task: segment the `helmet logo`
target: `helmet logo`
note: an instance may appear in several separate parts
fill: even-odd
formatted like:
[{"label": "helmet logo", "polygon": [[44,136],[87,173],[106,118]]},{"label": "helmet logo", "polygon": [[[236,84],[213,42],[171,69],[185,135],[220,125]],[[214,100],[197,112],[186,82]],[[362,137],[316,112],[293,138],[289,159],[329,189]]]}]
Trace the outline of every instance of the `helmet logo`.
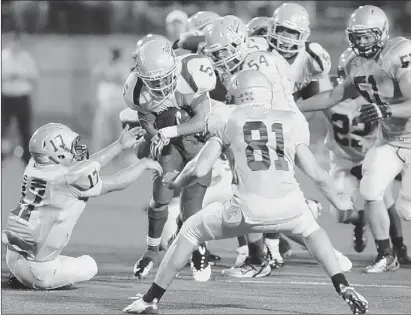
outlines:
[{"label": "helmet logo", "polygon": [[172,46],[168,45],[169,44],[165,42],[162,46],[162,51],[164,51],[166,53],[171,55],[171,47]]}]

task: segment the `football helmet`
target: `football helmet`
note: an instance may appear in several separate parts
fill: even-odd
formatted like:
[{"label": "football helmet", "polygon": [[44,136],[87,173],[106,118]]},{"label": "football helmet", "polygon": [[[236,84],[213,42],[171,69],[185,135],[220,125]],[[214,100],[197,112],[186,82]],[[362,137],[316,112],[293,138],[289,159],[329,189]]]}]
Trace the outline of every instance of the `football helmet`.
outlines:
[{"label": "football helmet", "polygon": [[217,71],[224,74],[233,72],[243,61],[247,52],[247,40],[248,38],[244,23],[240,18],[232,15],[228,15],[215,20],[211,25],[211,30],[205,33],[205,45],[203,49],[204,53],[209,57]]},{"label": "football helmet", "polygon": [[264,36],[264,38],[267,34],[269,22],[269,18],[267,17],[255,17],[249,21],[246,25],[246,29],[249,37],[254,36]]},{"label": "football helmet", "polygon": [[270,45],[282,54],[293,54],[298,53],[301,48],[303,48],[311,32],[309,26],[310,22],[308,13],[305,8],[298,4],[294,3],[284,3],[274,11],[272,18],[269,19],[269,23],[267,35],[267,40]]},{"label": "football helmet", "polygon": [[171,95],[175,92],[177,84],[177,76],[176,72],[177,68],[177,61],[176,56],[168,40],[160,39],[157,39],[146,42],[137,52],[136,57],[136,66],[134,70],[138,76],[142,79],[150,94],[155,97],[164,99]]},{"label": "football helmet", "polygon": [[238,72],[230,79],[227,90],[226,101],[228,105],[239,105],[251,103],[254,104],[269,104],[271,105],[273,96],[272,85],[269,79],[263,72],[253,69],[247,69]]},{"label": "football helmet", "polygon": [[351,52],[351,48],[347,49],[341,54],[337,68],[337,83],[340,84],[343,82],[346,76],[345,69],[349,55]]},{"label": "football helmet", "polygon": [[389,21],[384,11],[377,6],[369,5],[361,6],[350,16],[347,28],[348,38],[351,47],[357,55],[366,58],[370,58],[382,50],[389,36]]},{"label": "football helmet", "polygon": [[[149,34],[137,41],[134,51],[132,52],[132,56],[135,60],[137,53],[137,51],[146,43],[152,40],[159,39],[168,41],[168,39],[164,36],[157,34]],[[171,46],[171,41],[170,44]]]},{"label": "football helmet", "polygon": [[193,32],[196,31],[203,31],[203,29],[209,26],[212,22],[221,17],[221,16],[216,13],[209,11],[200,11],[188,18],[188,29]]},{"label": "football helmet", "polygon": [[38,128],[32,136],[29,143],[29,152],[31,153],[32,157],[37,164],[43,165],[62,164],[67,166],[75,162],[88,159],[89,155],[86,145],[79,144],[80,136],[64,124],[56,123],[49,123]]}]

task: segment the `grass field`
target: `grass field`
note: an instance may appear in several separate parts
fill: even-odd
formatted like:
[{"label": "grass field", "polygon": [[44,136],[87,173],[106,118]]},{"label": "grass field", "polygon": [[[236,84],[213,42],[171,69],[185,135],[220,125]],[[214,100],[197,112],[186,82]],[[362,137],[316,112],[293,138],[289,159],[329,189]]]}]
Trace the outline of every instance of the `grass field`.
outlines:
[{"label": "grass field", "polygon": [[[2,249],[2,314],[9,314],[112,314],[121,313],[122,309],[132,301],[128,298],[138,293],[144,293],[152,281],[156,270],[144,281],[136,279],[132,274],[132,267],[144,249],[147,229],[147,216],[143,209],[151,195],[150,175],[145,173],[142,178],[125,191],[91,200],[75,229],[71,240],[63,254],[75,256],[90,254],[97,261],[99,268],[97,276],[91,281],[79,284],[68,290],[35,292],[30,290],[15,290],[7,287],[7,278],[8,272],[4,258],[4,245]],[[319,265],[311,260],[308,253],[295,246],[292,257],[286,260],[286,267],[273,272],[268,278],[239,280],[220,276],[222,268],[229,267],[235,260],[236,240],[231,239],[210,243],[210,250],[222,256],[222,262],[213,269],[213,279],[205,284],[192,281],[189,268],[184,269],[164,297],[160,306],[160,313],[195,313],[232,314],[271,313],[278,314],[329,313],[348,314],[350,309],[335,292],[332,285]],[[368,300],[371,314],[409,314],[411,310],[411,269],[402,268],[393,273],[367,275],[362,273],[363,268],[374,259],[375,247],[371,241],[363,254],[354,253],[351,242],[352,227],[345,225],[338,225],[328,210],[328,206],[307,178],[297,174],[307,198],[320,200],[325,206],[324,212],[319,220],[330,236],[336,248],[352,259],[354,267],[347,277]],[[23,168],[18,160],[12,159],[2,164],[2,229],[9,210],[18,200]],[[405,242],[411,245],[411,224],[404,222],[403,228]]]}]

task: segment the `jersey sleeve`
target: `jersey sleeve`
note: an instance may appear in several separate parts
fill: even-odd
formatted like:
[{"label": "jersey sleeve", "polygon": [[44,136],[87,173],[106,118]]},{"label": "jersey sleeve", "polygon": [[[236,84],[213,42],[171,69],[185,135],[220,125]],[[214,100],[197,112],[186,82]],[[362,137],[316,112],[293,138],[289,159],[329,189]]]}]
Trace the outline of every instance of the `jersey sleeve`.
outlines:
[{"label": "jersey sleeve", "polygon": [[214,89],[216,85],[216,76],[212,66],[211,62],[207,57],[197,54],[189,54],[191,55],[184,56],[181,60],[181,75],[187,84],[191,91],[185,89],[181,91],[184,94],[189,94],[194,93],[193,99],[202,94],[210,91]]},{"label": "jersey sleeve", "polygon": [[66,175],[66,181],[73,196],[79,198],[95,197],[99,195],[101,191],[102,187],[102,181],[99,174],[100,170],[100,164],[95,161],[86,160],[75,164],[69,171]]},{"label": "jersey sleeve", "polygon": [[251,52],[261,50],[266,51],[269,49],[269,45],[267,41],[264,37],[260,36],[251,36],[253,37],[249,37],[248,40],[247,47],[250,53]]},{"label": "jersey sleeve", "polygon": [[388,58],[387,66],[390,74],[392,78],[398,82],[401,78],[404,73],[410,73],[411,69],[411,40],[404,38],[400,38],[392,47],[387,53],[387,60]]},{"label": "jersey sleeve", "polygon": [[294,127],[295,133],[294,131],[295,146],[302,144],[309,146],[310,142],[310,132],[308,123],[304,116],[301,112],[296,112],[294,118]]},{"label": "jersey sleeve", "polygon": [[205,132],[207,140],[213,138],[220,142],[222,146],[225,146],[228,142],[226,131],[228,122],[230,118],[232,112],[235,106],[229,106],[224,104],[220,102],[216,102],[212,108],[211,112],[208,116],[206,120],[205,128],[206,128]]},{"label": "jersey sleeve", "polygon": [[313,74],[313,79],[317,80],[329,74],[331,67],[331,59],[329,54],[319,43],[306,42],[306,50],[309,56],[308,63],[309,61],[309,66]]}]

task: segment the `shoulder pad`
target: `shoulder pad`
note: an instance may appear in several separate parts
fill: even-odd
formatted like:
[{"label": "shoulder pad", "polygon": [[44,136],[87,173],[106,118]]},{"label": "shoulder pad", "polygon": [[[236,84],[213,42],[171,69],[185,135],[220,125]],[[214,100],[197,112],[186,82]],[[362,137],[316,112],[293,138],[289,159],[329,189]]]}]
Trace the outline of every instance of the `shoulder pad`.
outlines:
[{"label": "shoulder pad", "polygon": [[214,89],[216,85],[216,76],[211,63],[209,59],[205,56],[197,54],[190,54],[179,57],[181,62],[181,76],[188,85],[192,91],[184,91],[179,90],[180,93],[185,94],[189,94],[193,93],[198,94],[205,93]]},{"label": "shoulder pad", "polygon": [[265,37],[259,36],[251,36],[253,37],[249,37],[248,40],[247,47],[250,51],[261,50],[267,51],[269,48],[270,47]]},{"label": "shoulder pad", "polygon": [[91,186],[89,176],[92,176],[92,179],[97,177],[99,173],[100,169],[100,165],[97,161],[85,160],[87,161],[82,161],[74,164],[69,170],[66,175],[66,179],[68,184],[72,186],[81,191],[85,191],[89,190]]},{"label": "shoulder pad", "polygon": [[306,51],[312,59],[312,62],[313,68],[317,73],[321,73],[323,75],[328,75],[329,72],[331,68],[331,59],[329,54],[320,44],[311,42],[306,42],[305,49]]},{"label": "shoulder pad", "polygon": [[390,73],[393,78],[396,78],[399,69],[404,69],[411,68],[411,40],[403,37],[395,37],[395,38],[388,40],[381,54],[381,58],[382,66]]},{"label": "shoulder pad", "polygon": [[340,55],[339,62],[337,68],[337,76],[340,77],[345,77],[347,74],[346,70],[347,66],[351,61],[352,59],[356,57],[356,55],[354,51],[353,51],[351,47],[349,47]]},{"label": "shoulder pad", "polygon": [[128,107],[134,110],[138,110],[140,103],[140,97],[142,90],[143,86],[143,82],[137,75],[135,71],[134,71],[129,74],[129,75],[123,88],[123,97]]}]

